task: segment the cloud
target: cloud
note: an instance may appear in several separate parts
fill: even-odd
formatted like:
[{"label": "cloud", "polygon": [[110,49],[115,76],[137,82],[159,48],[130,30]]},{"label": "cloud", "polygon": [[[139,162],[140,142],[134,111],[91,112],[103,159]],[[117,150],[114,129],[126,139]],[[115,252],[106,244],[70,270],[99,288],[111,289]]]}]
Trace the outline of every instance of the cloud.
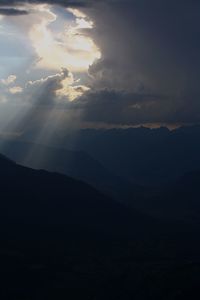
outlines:
[{"label": "cloud", "polygon": [[[90,67],[89,71],[92,78],[90,88],[96,92],[89,96],[90,100],[87,105],[86,116],[93,119],[92,110],[98,120],[104,117],[105,121],[129,124],[154,122],[200,122],[200,87],[199,83],[200,71],[200,40],[198,39],[200,23],[200,2],[187,0],[181,1],[158,1],[136,0],[134,1],[118,1],[105,3],[88,10],[89,17],[96,21],[93,33],[93,39],[102,52],[102,58]],[[144,100],[138,99],[138,108],[131,109],[124,95],[119,97],[117,90],[121,90],[133,95],[142,94],[158,95],[152,104],[141,102]],[[92,96],[95,104],[96,98],[99,92],[103,99],[98,101],[100,111],[99,115],[94,110]],[[110,95],[102,95],[101,90],[116,91]],[[100,8],[104,13],[99,13]]]},{"label": "cloud", "polygon": [[0,82],[1,83],[6,86],[8,86],[16,81],[17,78],[16,75],[10,75],[5,79],[1,79]]},{"label": "cloud", "polygon": [[142,93],[133,93],[120,90],[115,90],[103,89],[105,90],[93,91],[89,91],[70,104],[72,109],[81,111],[82,119],[84,122],[108,124],[123,125],[135,125],[139,123],[143,123],[160,122],[160,116],[157,110],[158,110],[157,103],[162,103],[163,110],[163,114],[164,114],[166,103],[167,105],[167,99],[159,95],[148,94]]},{"label": "cloud", "polygon": [[[59,73],[53,78],[47,79],[29,86],[31,95],[35,93],[39,98],[41,92],[42,97],[52,102],[52,97],[58,99],[69,99],[69,95],[78,92],[87,92],[69,105],[71,110],[83,110],[83,120],[90,122],[103,122],[121,124],[136,124],[154,122],[200,122],[200,87],[199,83],[200,73],[200,42],[198,38],[200,25],[200,2],[195,0],[160,1],[156,0],[91,1],[46,1],[31,1],[31,3],[43,3],[56,4],[80,10],[77,16],[80,20],[77,24],[80,30],[87,20],[81,21],[81,13],[86,14],[88,19],[95,24],[90,28],[84,28],[84,35],[90,29],[90,37],[101,51],[101,58],[97,62],[91,61],[89,71],[89,77],[86,84],[74,87],[74,83],[63,86],[63,82],[71,79],[67,77],[61,80]],[[58,67],[67,67],[60,52],[60,44],[59,51],[52,51],[60,56]],[[4,1],[0,3],[18,9],[17,1]],[[90,91],[84,90],[86,86],[90,87]],[[64,48],[72,44],[68,41]],[[42,65],[42,59],[36,65]],[[38,56],[45,57],[37,52]]]},{"label": "cloud", "polygon": [[90,74],[96,79],[95,83],[97,87],[105,87],[106,82],[108,88],[114,88],[117,86],[123,89],[129,89],[136,90],[142,86],[147,90],[165,93],[175,93],[183,89],[186,83],[195,81],[194,72],[199,70],[199,52],[200,44],[197,39],[199,25],[200,5],[192,3],[189,1],[179,1],[175,3],[170,0],[161,5],[160,1],[146,1],[119,1],[112,5],[107,5],[103,14],[99,14],[98,9],[94,9],[89,12],[95,20],[95,25],[94,37],[95,41],[102,51],[102,58],[96,65],[91,67]]},{"label": "cloud", "polygon": [[56,106],[59,104],[63,105],[75,99],[80,96],[89,89],[83,85],[77,85],[74,79],[72,74],[66,69],[62,69],[62,72],[34,81],[29,81],[26,85],[24,92],[24,96],[23,97],[25,102],[31,103],[33,105],[39,106],[41,105]]},{"label": "cloud", "polygon": [[[190,96],[190,98],[184,97],[170,97],[160,94],[154,94],[142,92],[130,92],[119,90],[101,89],[103,90],[91,90],[85,93],[65,108],[72,110],[70,111],[74,112],[77,111],[81,117],[81,122],[95,126],[102,125],[109,127],[110,126],[132,126],[148,124],[185,124],[200,123],[200,102],[198,97],[194,95]],[[191,100],[192,99],[193,106],[187,105]]]},{"label": "cloud", "polygon": [[0,8],[0,15],[8,16],[12,16],[27,15],[28,13],[29,12],[25,10],[21,10],[14,8]]},{"label": "cloud", "polygon": [[[17,85],[16,84],[17,76],[15,75],[10,75],[5,79],[0,79],[0,101],[1,105],[3,103],[4,105],[9,102],[10,99],[11,101],[12,95],[16,95],[21,93],[23,92],[23,88],[21,86]],[[1,108],[2,110],[2,107]]]},{"label": "cloud", "polygon": [[57,92],[63,88],[63,84],[62,83],[65,79],[69,78],[70,75],[67,69],[63,69],[61,73],[58,73],[54,75],[34,81],[29,81],[26,86],[25,91],[25,101],[27,101],[33,105],[54,105],[54,101],[55,101],[57,96]]},{"label": "cloud", "polygon": [[82,8],[87,7],[90,5],[91,1],[86,1],[88,0],[83,1],[69,0],[19,0],[1,0],[0,5],[1,6],[10,6],[17,5],[23,3],[43,4],[43,3],[59,5],[66,7],[78,8]]},{"label": "cloud", "polygon": [[[91,64],[100,57],[100,52],[92,40],[89,35],[89,31],[83,33],[82,30],[87,29],[92,29],[92,22],[86,19],[86,17],[82,18],[78,18],[74,16],[74,21],[70,25],[66,23],[63,27],[60,28],[60,32],[54,32],[54,30],[50,29],[50,24],[53,28],[55,22],[59,22],[59,19],[57,15],[51,12],[50,8],[46,8],[46,16],[38,23],[34,23],[30,30],[29,35],[33,48],[34,46],[35,51],[40,59],[37,63],[35,67],[42,69],[59,70],[63,67],[67,68],[72,72],[86,72]],[[74,12],[74,10],[71,10],[72,14]]]},{"label": "cloud", "polygon": [[[46,69],[51,73],[54,71],[58,71],[62,68],[66,68],[73,72],[87,72],[90,65],[101,56],[100,51],[93,41],[90,36],[90,31],[92,33],[93,23],[86,15],[82,13],[76,8],[72,8],[68,10],[63,8],[63,15],[60,13],[61,9],[47,5],[36,3],[38,4],[23,3],[19,2],[15,8],[8,8],[10,9],[25,10],[30,13],[27,15],[18,15],[17,18],[6,18],[5,15],[1,27],[4,33],[8,32],[9,39],[2,41],[2,49],[6,48],[6,52],[5,55],[10,52],[15,56],[14,48],[7,43],[16,43],[17,39],[27,44],[29,48],[28,51],[32,51],[37,57],[32,65],[32,69],[36,68],[41,70]],[[26,53],[22,50],[24,57],[30,53]]]},{"label": "cloud", "polygon": [[9,87],[9,91],[10,93],[15,95],[16,94],[22,93],[23,92],[23,88],[20,86],[14,86],[10,88]]}]

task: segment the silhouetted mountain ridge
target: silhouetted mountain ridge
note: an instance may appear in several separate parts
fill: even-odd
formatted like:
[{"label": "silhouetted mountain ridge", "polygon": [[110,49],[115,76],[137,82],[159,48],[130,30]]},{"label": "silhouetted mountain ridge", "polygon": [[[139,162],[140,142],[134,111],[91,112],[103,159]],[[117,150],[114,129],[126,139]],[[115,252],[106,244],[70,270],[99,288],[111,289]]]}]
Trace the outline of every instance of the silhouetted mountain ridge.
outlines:
[{"label": "silhouetted mountain ridge", "polygon": [[112,181],[115,176],[110,172],[101,164],[91,156],[83,151],[69,150],[64,148],[50,147],[38,144],[30,143],[19,141],[6,140],[0,139],[0,144],[1,152],[11,159],[18,163],[34,169],[44,169],[52,172],[56,172],[64,174],[77,179],[84,180],[85,182],[102,185],[107,181]]},{"label": "silhouetted mountain ridge", "polygon": [[150,129],[142,127],[138,128],[101,130],[89,129],[81,130],[77,135],[76,140],[74,139],[73,134],[67,133],[59,140],[53,140],[57,145],[61,145],[71,149],[82,150],[93,156],[109,170],[113,173],[122,177],[126,178],[130,181],[143,185],[156,185],[165,184],[170,181],[177,179],[187,172],[200,168],[200,144],[199,140],[200,132],[200,126],[193,126],[189,127],[183,127],[172,130],[165,128]]},{"label": "silhouetted mountain ridge", "polygon": [[146,217],[139,213],[131,211],[124,206],[103,195],[90,186],[84,183],[56,173],[50,173],[42,170],[38,171],[23,167],[11,162],[2,156],[0,159],[0,190],[1,194],[0,211],[0,223],[13,224],[19,224],[49,226],[64,226],[68,232],[75,232],[85,231],[108,235],[128,235],[134,233],[134,228],[136,233],[148,231],[151,226],[154,227],[156,223],[153,219]]},{"label": "silhouetted mountain ridge", "polygon": [[0,146],[1,150],[4,154],[18,163],[31,168],[38,169],[43,169],[52,172],[57,172],[83,181],[89,184],[120,201],[123,197],[128,197],[130,193],[135,196],[139,192],[145,188],[141,187],[128,182],[128,180],[114,174],[106,169],[103,165],[86,153],[82,151],[74,151],[63,148],[49,147],[43,145],[18,141],[5,140],[1,139],[0,142]]}]

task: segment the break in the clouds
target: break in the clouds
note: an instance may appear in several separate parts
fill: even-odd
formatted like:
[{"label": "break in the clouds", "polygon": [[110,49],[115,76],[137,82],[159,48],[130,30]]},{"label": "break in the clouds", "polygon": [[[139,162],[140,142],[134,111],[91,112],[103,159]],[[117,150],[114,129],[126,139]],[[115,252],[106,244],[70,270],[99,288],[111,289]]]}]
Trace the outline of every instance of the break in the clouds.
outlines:
[{"label": "break in the clouds", "polygon": [[[29,81],[42,81],[44,77],[51,77],[61,72],[65,69],[72,73],[71,80],[65,83],[69,85],[68,92],[70,89],[70,84],[73,95],[65,94],[70,100],[75,98],[74,88],[78,84],[84,86],[84,82],[88,81],[88,72],[89,66],[93,64],[95,60],[99,59],[101,55],[100,51],[90,36],[90,32],[93,27],[93,23],[85,14],[74,8],[74,5],[67,9],[60,9],[60,7],[45,4],[21,3],[12,8],[4,7],[0,11],[1,16],[0,25],[0,33],[2,46],[0,51],[1,63],[0,74],[1,78],[9,77],[11,72],[16,73],[19,81],[25,87]],[[27,12],[25,14],[18,12]],[[85,86],[86,91],[89,88]]]},{"label": "break in the clouds", "polygon": [[84,122],[120,125],[134,125],[152,123],[181,123],[179,124],[200,122],[200,87],[199,83],[200,73],[200,42],[199,38],[200,28],[200,1],[192,0],[163,1],[155,0],[78,1],[7,1],[3,0],[0,9],[1,18],[0,30],[2,45],[0,53],[3,58],[0,70],[2,80],[8,79],[11,74],[16,74],[17,78],[10,91],[4,84],[4,98],[15,97],[36,105],[47,103],[53,106],[63,103],[63,109],[68,114],[78,114]]}]

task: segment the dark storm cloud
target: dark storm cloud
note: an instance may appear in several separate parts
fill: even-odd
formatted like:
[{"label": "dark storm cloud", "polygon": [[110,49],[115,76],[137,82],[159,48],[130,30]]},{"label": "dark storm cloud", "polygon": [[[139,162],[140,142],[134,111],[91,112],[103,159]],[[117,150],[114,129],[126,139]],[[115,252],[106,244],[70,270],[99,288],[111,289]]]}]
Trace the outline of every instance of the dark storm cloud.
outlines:
[{"label": "dark storm cloud", "polygon": [[[78,99],[66,105],[62,108],[80,111],[82,116],[82,121],[86,122],[97,123],[134,126],[140,124],[148,124],[152,123],[157,124],[178,124],[199,123],[200,119],[200,103],[199,99],[193,95],[188,98],[180,97],[182,98],[172,97],[168,97],[162,94],[158,95],[154,94],[120,91],[104,89],[106,90],[89,91]],[[191,102],[196,105],[187,105]]]},{"label": "dark storm cloud", "polygon": [[0,8],[0,15],[11,16],[25,15],[28,14],[28,11],[24,10],[20,10],[13,8]]},{"label": "dark storm cloud", "polygon": [[[120,107],[121,111],[117,107],[118,100],[114,106],[111,101],[112,111],[116,117],[116,121],[125,123],[154,122],[200,122],[200,87],[199,83],[200,73],[200,2],[193,0],[177,1],[139,0],[132,1],[118,1],[113,5],[107,5],[103,14],[99,14],[97,8],[87,12],[94,18],[96,26],[94,34],[94,38],[102,53],[102,59],[95,63],[90,69],[90,74],[93,78],[92,87],[98,90],[105,88],[112,90],[117,88],[133,94],[142,93],[155,94],[159,95],[151,106],[141,103],[141,99],[136,100],[140,109],[130,109],[125,98]],[[105,109],[110,108],[109,101],[107,101],[107,106],[104,104]],[[105,111],[103,117],[105,115],[111,119]]]},{"label": "dark storm cloud", "polygon": [[17,5],[21,3],[33,3],[37,4],[42,3],[46,3],[50,4],[61,5],[67,7],[72,7],[76,8],[84,7],[89,6],[87,5],[91,2],[86,0],[87,1],[65,0],[0,0],[0,6],[8,6]]},{"label": "dark storm cloud", "polygon": [[97,64],[91,68],[91,74],[97,78],[97,84],[105,83],[106,79],[111,87],[120,84],[122,88],[127,86],[136,88],[142,85],[150,89],[159,89],[164,91],[173,92],[177,89],[183,89],[185,83],[193,84],[196,79],[193,72],[199,72],[199,66],[200,62],[199,58],[200,40],[198,39],[200,24],[200,4],[196,1],[165,1],[143,1],[136,1],[118,2],[114,5],[110,5],[103,15],[94,10],[92,11],[96,24],[96,41],[102,50],[103,58]]},{"label": "dark storm cloud", "polygon": [[[88,92],[77,100],[71,103],[68,107],[75,109],[81,110],[82,114],[82,121],[89,122],[122,125],[124,124],[129,125],[135,125],[139,123],[151,123],[156,121],[161,122],[167,112],[166,109],[168,99],[163,96],[150,94],[140,93],[133,93],[124,91],[120,91],[112,90],[104,89],[106,90],[92,91]],[[162,113],[161,110],[161,105],[162,107]]]}]

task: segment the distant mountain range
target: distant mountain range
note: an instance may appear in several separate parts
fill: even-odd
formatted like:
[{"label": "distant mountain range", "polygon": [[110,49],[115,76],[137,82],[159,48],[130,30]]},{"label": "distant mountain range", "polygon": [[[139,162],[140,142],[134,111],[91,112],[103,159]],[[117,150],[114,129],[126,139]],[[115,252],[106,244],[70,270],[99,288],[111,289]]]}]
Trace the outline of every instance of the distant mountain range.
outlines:
[{"label": "distant mountain range", "polygon": [[164,184],[177,179],[187,173],[200,168],[200,126],[192,126],[179,128],[171,131],[166,128],[151,129],[142,127],[140,128],[120,129],[102,130],[88,129],[78,132],[75,139],[73,134],[68,133],[59,140],[51,139],[55,144],[64,146],[67,148],[84,151],[96,159],[114,174],[125,178],[134,183],[151,186]]},{"label": "distant mountain range", "polygon": [[[200,216],[199,203],[200,194],[198,188],[199,178],[194,170],[200,168],[199,156],[200,144],[196,138],[200,132],[200,127],[196,126],[195,127],[181,128],[171,132],[167,129],[163,128],[152,130],[144,128],[121,130],[82,130],[76,140],[76,146],[79,150],[69,150],[65,148],[51,147],[20,141],[0,140],[0,148],[3,154],[19,163],[35,169],[41,169],[64,174],[83,181],[91,185],[110,197],[147,215],[162,219],[187,222],[197,224]],[[66,140],[67,146],[73,148],[73,137],[69,135]],[[148,186],[135,184],[137,181],[145,183],[147,178]],[[102,162],[100,164],[97,158]]]},{"label": "distant mountain range", "polygon": [[[69,131],[52,137],[50,141],[42,141],[44,145],[47,142],[49,149],[42,148],[34,142],[34,135],[25,134],[13,142],[0,140],[0,152],[15,160],[28,166],[57,171],[93,184],[100,184],[100,187],[105,187],[105,182],[115,181],[117,177],[136,184],[148,186],[162,185],[178,179],[186,173],[200,168],[200,126],[192,126],[190,127],[184,127],[171,131],[166,128],[150,129],[142,127],[141,128],[119,129],[103,130],[87,129],[74,132]],[[26,144],[24,141],[30,141]]]}]

